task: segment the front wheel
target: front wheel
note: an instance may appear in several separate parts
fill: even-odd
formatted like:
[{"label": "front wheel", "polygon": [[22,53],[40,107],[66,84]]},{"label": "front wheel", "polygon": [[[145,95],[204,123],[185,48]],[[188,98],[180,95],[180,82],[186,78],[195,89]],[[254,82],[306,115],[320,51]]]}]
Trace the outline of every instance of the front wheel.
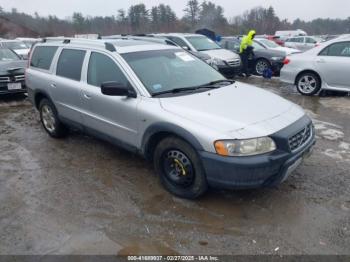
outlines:
[{"label": "front wheel", "polygon": [[197,153],[193,147],[183,140],[176,137],[167,137],[160,142],[157,146],[154,153],[154,166],[161,182],[166,189],[171,193],[182,198],[193,199],[197,198],[206,192],[208,187],[204,170],[199,157]]},{"label": "front wheel", "polygon": [[317,75],[315,73],[311,72],[304,72],[306,73],[302,73],[297,79],[296,84],[298,92],[303,95],[310,96],[317,94],[321,87],[321,81]]}]

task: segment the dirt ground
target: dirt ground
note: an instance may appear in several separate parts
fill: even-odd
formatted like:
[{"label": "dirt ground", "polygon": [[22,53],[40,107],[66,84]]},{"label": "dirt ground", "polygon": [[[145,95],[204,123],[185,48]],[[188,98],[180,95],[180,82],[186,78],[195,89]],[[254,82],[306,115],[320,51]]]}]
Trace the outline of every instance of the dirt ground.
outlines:
[{"label": "dirt ground", "polygon": [[302,97],[290,86],[286,86],[276,81],[253,78],[249,81],[278,94],[301,105],[313,119],[316,127],[318,140],[313,155],[283,184],[276,188],[234,192],[213,190],[197,201],[182,200],[172,196],[161,187],[150,165],[140,158],[113,146],[80,133],[72,132],[67,139],[57,140],[48,137],[39,122],[37,113],[23,96],[2,98],[0,105],[0,254],[202,254],[350,254],[350,98],[345,96]]}]

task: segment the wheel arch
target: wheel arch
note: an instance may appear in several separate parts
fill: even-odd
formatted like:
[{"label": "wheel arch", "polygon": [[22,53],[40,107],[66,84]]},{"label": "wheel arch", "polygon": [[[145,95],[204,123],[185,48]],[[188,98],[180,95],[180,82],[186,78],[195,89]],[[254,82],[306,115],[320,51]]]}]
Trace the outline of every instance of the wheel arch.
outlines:
[{"label": "wheel arch", "polygon": [[305,73],[311,73],[315,74],[318,78],[320,82],[320,83],[322,87],[322,79],[319,73],[314,70],[310,69],[306,69],[298,73],[296,77],[295,78],[294,84],[297,85],[297,82],[300,76]]},{"label": "wheel arch", "polygon": [[196,137],[188,131],[181,127],[174,124],[168,123],[157,123],[147,128],[144,134],[142,139],[141,152],[146,159],[150,161],[153,157],[153,153],[157,145],[160,141],[166,137],[171,136],[175,136],[185,141],[191,145],[195,150],[199,151],[203,151],[203,148]]},{"label": "wheel arch", "polygon": [[34,104],[36,109],[39,109],[40,101],[45,98],[51,100],[49,95],[44,91],[38,90],[40,91],[35,92],[34,97]]}]

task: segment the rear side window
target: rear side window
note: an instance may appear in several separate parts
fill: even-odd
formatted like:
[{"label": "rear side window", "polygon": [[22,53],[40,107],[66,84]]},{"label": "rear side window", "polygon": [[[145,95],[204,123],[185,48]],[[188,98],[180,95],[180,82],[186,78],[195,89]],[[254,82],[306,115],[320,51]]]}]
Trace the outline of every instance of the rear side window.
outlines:
[{"label": "rear side window", "polygon": [[318,42],[312,38],[306,38],[306,43],[316,44]]},{"label": "rear side window", "polygon": [[336,43],[331,45],[327,47],[324,50],[323,49],[319,55],[322,56],[329,56],[346,57],[350,57],[350,42],[339,42],[341,43]]},{"label": "rear side window", "polygon": [[73,80],[80,81],[83,62],[84,60],[86,51],[80,50],[67,49],[63,49],[63,50],[60,55],[57,66],[56,75],[71,79]]},{"label": "rear side window", "polygon": [[114,61],[110,58],[105,55],[96,52],[92,52],[90,58],[88,70],[88,84],[96,86],[101,88],[102,83],[107,82],[117,82],[126,86],[129,86],[129,82],[123,73]]},{"label": "rear side window", "polygon": [[33,67],[42,69],[47,70],[49,70],[54,56],[58,48],[59,47],[51,46],[39,46],[35,48],[31,58],[30,66]]}]

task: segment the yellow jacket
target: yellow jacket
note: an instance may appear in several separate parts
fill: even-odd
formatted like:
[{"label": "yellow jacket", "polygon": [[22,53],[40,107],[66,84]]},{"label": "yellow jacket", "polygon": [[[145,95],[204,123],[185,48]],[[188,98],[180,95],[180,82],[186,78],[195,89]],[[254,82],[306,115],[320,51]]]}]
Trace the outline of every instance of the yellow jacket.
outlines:
[{"label": "yellow jacket", "polygon": [[255,30],[251,30],[248,34],[248,35],[243,37],[241,42],[240,49],[240,53],[244,53],[243,52],[248,46],[252,46],[253,42],[253,35],[257,34]]}]

